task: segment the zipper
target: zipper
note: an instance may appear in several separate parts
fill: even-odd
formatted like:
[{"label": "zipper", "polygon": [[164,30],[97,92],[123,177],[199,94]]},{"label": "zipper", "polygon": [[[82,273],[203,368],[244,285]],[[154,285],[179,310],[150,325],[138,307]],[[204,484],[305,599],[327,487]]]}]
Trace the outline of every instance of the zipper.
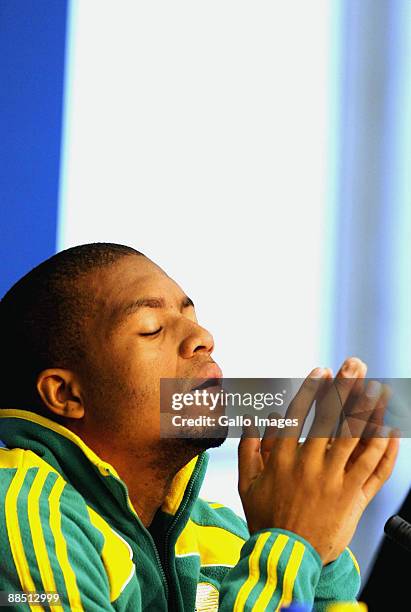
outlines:
[{"label": "zipper", "polygon": [[[164,548],[165,552],[164,559],[164,568],[166,579],[170,578],[169,573],[169,562],[168,547],[171,534],[176,525],[179,521],[187,506],[190,500],[191,494],[199,472],[204,461],[204,455],[202,455],[197,462],[191,479],[185,493],[185,499],[178,509],[173,521],[165,535],[164,542]],[[174,593],[174,589],[170,589],[170,595],[171,603],[175,606],[170,610],[177,610],[177,602]]]},{"label": "zipper", "polygon": [[112,474],[111,475],[121,486],[123,496],[129,510],[133,517],[137,522],[146,537],[149,541],[152,547],[156,560],[157,564],[161,577],[164,586],[166,598],[168,601],[169,592],[169,588],[166,574],[162,565],[159,553],[153,538],[150,532],[146,528],[141,521],[141,520],[131,507],[129,497],[124,483]]},{"label": "zipper", "polygon": [[169,588],[169,571],[168,548],[170,536],[176,525],[179,521],[187,506],[190,500],[191,494],[198,475],[204,462],[204,454],[199,457],[184,496],[184,500],[180,506],[171,524],[164,537],[164,567],[163,567],[157,547],[151,534],[146,528],[139,517],[132,508],[126,487],[124,483],[112,473],[109,475],[120,484],[125,502],[130,513],[137,522],[139,526],[150,543],[154,553],[157,565],[164,587],[167,602],[170,595],[174,609],[177,610],[177,602],[174,596],[174,589]]}]

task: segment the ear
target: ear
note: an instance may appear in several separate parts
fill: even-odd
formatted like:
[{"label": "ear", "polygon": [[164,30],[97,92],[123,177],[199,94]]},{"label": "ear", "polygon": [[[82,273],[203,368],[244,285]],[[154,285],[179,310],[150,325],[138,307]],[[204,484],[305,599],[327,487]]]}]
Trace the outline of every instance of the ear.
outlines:
[{"label": "ear", "polygon": [[80,384],[76,375],[70,370],[59,368],[45,369],[38,375],[37,382],[37,390],[43,402],[48,409],[57,415],[68,418],[79,419],[84,416],[84,408]]}]

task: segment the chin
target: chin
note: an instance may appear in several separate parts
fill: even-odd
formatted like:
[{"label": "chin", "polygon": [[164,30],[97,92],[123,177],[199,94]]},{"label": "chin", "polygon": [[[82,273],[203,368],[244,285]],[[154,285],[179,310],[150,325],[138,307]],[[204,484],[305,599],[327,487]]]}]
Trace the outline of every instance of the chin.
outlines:
[{"label": "chin", "polygon": [[220,426],[218,429],[205,427],[203,428],[192,428],[181,431],[181,437],[178,438],[186,448],[197,450],[199,452],[211,448],[215,448],[221,446],[227,438],[229,429],[228,424],[224,426]]},{"label": "chin", "polygon": [[190,438],[185,438],[184,440],[187,446],[187,447],[198,450],[200,452],[207,449],[212,448],[216,448],[222,445],[226,441],[226,436],[224,437],[216,437],[208,438],[204,437]]}]

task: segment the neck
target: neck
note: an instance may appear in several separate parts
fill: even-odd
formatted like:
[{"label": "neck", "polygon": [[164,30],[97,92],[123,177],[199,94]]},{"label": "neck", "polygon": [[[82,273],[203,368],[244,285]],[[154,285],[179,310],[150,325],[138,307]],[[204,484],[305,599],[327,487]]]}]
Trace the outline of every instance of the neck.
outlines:
[{"label": "neck", "polygon": [[182,447],[164,448],[159,445],[156,449],[145,448],[140,444],[137,449],[126,449],[116,444],[116,440],[110,440],[109,446],[104,441],[104,436],[92,436],[71,426],[70,429],[80,437],[99,457],[113,466],[127,487],[130,500],[137,514],[145,527],[149,527],[157,511],[163,503],[169,491],[174,477],[181,468],[197,454]]},{"label": "neck", "polygon": [[160,508],[169,492],[172,480],[181,467],[171,467],[167,470],[160,470],[142,458],[139,462],[136,456],[132,462],[129,454],[126,458],[121,454],[108,454],[103,448],[99,454],[114,467],[123,481],[127,486],[131,503],[144,526],[148,527],[151,523],[157,510]]}]

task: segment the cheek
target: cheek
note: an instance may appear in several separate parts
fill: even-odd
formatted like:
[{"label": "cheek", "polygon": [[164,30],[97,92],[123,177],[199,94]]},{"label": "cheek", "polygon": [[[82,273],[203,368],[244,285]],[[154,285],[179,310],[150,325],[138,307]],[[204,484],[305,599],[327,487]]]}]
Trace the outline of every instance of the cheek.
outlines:
[{"label": "cheek", "polygon": [[101,359],[99,368],[102,385],[105,391],[114,401],[122,403],[123,396],[129,404],[131,396],[136,404],[141,405],[145,404],[152,406],[159,403],[161,378],[175,378],[177,370],[177,360],[176,351],[171,349],[166,342],[147,341],[131,336],[117,340],[101,351]]},{"label": "cheek", "polygon": [[176,350],[169,346],[167,342],[156,340],[141,340],[130,339],[121,349],[118,356],[118,361],[124,364],[130,375],[139,380],[150,380],[156,382],[161,378],[172,377],[176,376],[176,371],[177,357]]}]

